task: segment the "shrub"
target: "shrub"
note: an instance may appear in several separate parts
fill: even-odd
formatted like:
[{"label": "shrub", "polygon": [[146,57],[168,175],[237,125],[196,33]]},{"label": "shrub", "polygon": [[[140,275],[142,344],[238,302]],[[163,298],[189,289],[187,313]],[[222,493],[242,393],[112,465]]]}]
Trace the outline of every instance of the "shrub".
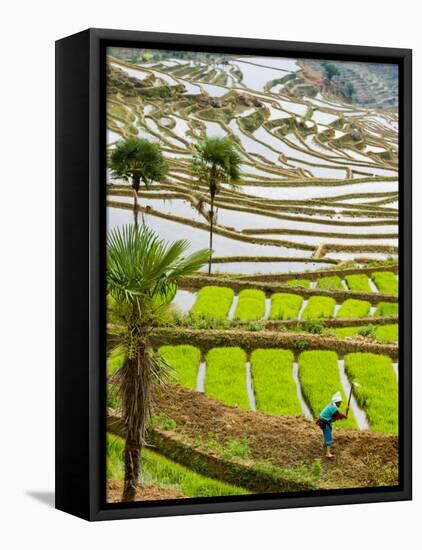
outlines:
[{"label": "shrub", "polygon": [[296,385],[292,376],[292,368],[294,358],[292,352],[286,350],[274,349],[257,349],[251,355],[251,366],[257,410],[270,414],[299,415],[302,411],[297,395]]},{"label": "shrub", "polygon": [[293,319],[297,319],[300,310],[303,302],[303,298],[298,295],[286,293],[274,293],[271,298],[271,307],[270,314],[269,318],[273,320],[278,319],[284,320]]},{"label": "shrub", "polygon": [[348,375],[351,379],[356,379],[360,386],[354,386],[354,392],[358,403],[365,411],[370,425],[373,430],[388,433],[392,433],[396,434],[398,431],[398,384],[392,366],[392,362],[390,357],[368,353],[353,353],[345,356],[345,368]]},{"label": "shrub", "polygon": [[322,322],[312,321],[314,320],[305,321],[305,322],[303,326],[303,330],[309,333],[314,334],[322,334],[324,331],[325,326],[323,320]]},{"label": "shrub", "polygon": [[375,329],[374,325],[371,325],[370,323],[370,325],[358,328],[357,334],[361,336],[368,337],[375,337]]},{"label": "shrub", "polygon": [[239,294],[239,300],[235,311],[234,318],[236,320],[246,321],[251,320],[258,320],[264,318],[265,308],[265,294],[262,290],[244,289]]},{"label": "shrub", "polygon": [[195,302],[191,310],[191,315],[196,317],[212,319],[226,319],[228,315],[233,299],[234,293],[232,289],[224,287],[212,286],[205,286],[199,291]]},{"label": "shrub", "polygon": [[209,396],[230,405],[245,409],[250,409],[246,386],[246,353],[239,347],[212,348],[208,353],[206,359],[205,393]]}]

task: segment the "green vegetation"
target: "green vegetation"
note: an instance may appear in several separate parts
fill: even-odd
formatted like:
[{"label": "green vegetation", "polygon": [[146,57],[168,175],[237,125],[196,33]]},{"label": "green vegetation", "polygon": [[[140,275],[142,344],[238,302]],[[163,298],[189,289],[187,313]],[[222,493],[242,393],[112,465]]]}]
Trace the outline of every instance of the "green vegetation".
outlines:
[{"label": "green vegetation", "polygon": [[223,348],[215,348],[209,351],[206,358],[205,393],[210,397],[221,401],[229,405],[236,406],[245,409],[249,409],[249,402],[246,387],[246,354],[241,348],[235,347],[227,347]]},{"label": "green vegetation", "polygon": [[390,272],[374,272],[371,277],[378,289],[380,293],[398,294],[398,281],[394,273]]},{"label": "green vegetation", "polygon": [[323,318],[327,318],[333,316],[334,310],[336,303],[334,299],[330,297],[320,296],[312,296],[309,300],[302,314],[302,320],[309,320]]},{"label": "green vegetation", "polygon": [[210,221],[209,240],[209,248],[210,252],[209,259],[208,274],[211,274],[212,264],[213,233],[214,217],[214,205],[215,197],[219,192],[222,184],[226,184],[235,189],[240,178],[240,168],[242,164],[242,159],[232,140],[227,137],[207,137],[199,143],[195,145],[196,152],[193,157],[191,165],[192,171],[199,183],[207,186],[210,198],[210,210],[209,217]]},{"label": "green vegetation", "polygon": [[328,80],[332,80],[333,77],[336,76],[340,75],[340,72],[338,68],[335,63],[329,62],[323,62],[322,64],[325,74],[325,75]]},{"label": "green vegetation", "polygon": [[180,345],[178,346],[163,346],[158,349],[161,358],[173,368],[175,372],[174,381],[179,384],[192,389],[196,388],[196,381],[201,357],[201,353],[199,349],[190,345]]},{"label": "green vegetation", "polygon": [[[299,355],[299,378],[303,394],[309,406],[313,416],[317,418],[324,407],[330,403],[332,395],[337,391],[341,392],[343,399],[343,409],[345,409],[346,401],[346,397],[343,391],[340,379],[337,353],[330,351],[305,351]],[[350,409],[348,418],[338,423],[342,427],[353,428],[357,427],[353,413]]]},{"label": "green vegetation", "polygon": [[345,368],[349,378],[357,381],[361,385],[353,387],[358,404],[365,410],[371,429],[381,432],[397,434],[398,430],[398,384],[392,366],[392,362],[389,357],[367,353],[353,353],[345,356]]},{"label": "green vegetation", "polygon": [[[180,492],[186,497],[209,497],[235,495],[248,494],[248,491],[242,488],[209,478],[207,478],[188,469],[150,450],[144,450],[143,457],[143,465],[142,474],[140,478],[141,483],[145,485],[149,485],[153,484],[174,489]],[[122,459],[124,444],[123,439],[107,434],[107,478],[121,480],[124,478],[124,467]]]},{"label": "green vegetation", "polygon": [[300,415],[302,411],[297,395],[296,385],[292,376],[292,368],[294,357],[291,351],[276,349],[268,349],[264,350],[255,350],[251,355],[251,365],[257,410],[271,414],[294,415]]},{"label": "green vegetation", "polygon": [[309,321],[305,321],[302,326],[303,330],[311,334],[322,334],[325,328],[325,326],[324,321],[320,321],[310,320]]},{"label": "green vegetation", "polygon": [[294,279],[287,281],[286,285],[294,287],[310,288],[311,286],[311,281],[307,279]]},{"label": "green vegetation", "polygon": [[386,325],[380,325],[375,328],[375,335],[377,340],[383,343],[388,343],[397,342],[399,338],[398,324],[390,324]]},{"label": "green vegetation", "polygon": [[265,309],[265,294],[262,290],[244,289],[239,294],[239,300],[234,315],[234,319],[243,321],[256,320],[262,319],[264,317]]},{"label": "green vegetation", "polygon": [[155,414],[151,415],[150,423],[151,427],[161,429],[167,431],[167,430],[174,431],[177,429],[177,423],[173,419],[168,417],[165,413],[161,412],[159,414]]},{"label": "green vegetation", "polygon": [[322,473],[321,459],[315,459],[310,466],[300,461],[295,466],[283,468],[276,466],[269,461],[262,460],[257,462],[253,465],[254,470],[267,474],[273,479],[277,480],[282,483],[284,483],[288,480],[297,483],[302,483],[308,487],[317,488],[314,482],[318,481]]},{"label": "green vegetation", "polygon": [[398,324],[390,324],[386,325],[372,325],[348,327],[344,327],[332,329],[327,329],[326,334],[333,334],[338,337],[344,337],[363,336],[372,338],[382,343],[393,343],[398,341]]},{"label": "green vegetation", "polygon": [[397,315],[399,312],[399,304],[395,302],[394,303],[390,302],[379,302],[377,305],[374,315],[376,316],[380,316]]},{"label": "green vegetation", "polygon": [[271,306],[269,318],[273,320],[282,320],[297,319],[300,310],[304,299],[298,295],[286,293],[274,293],[271,298]]},{"label": "green vegetation", "polygon": [[213,319],[219,319],[223,320],[227,318],[233,300],[234,294],[232,289],[225,287],[209,286],[205,286],[198,292],[196,300],[190,312],[194,317]]},{"label": "green vegetation", "polygon": [[360,334],[360,332],[363,328],[367,328],[368,327],[357,326],[355,327],[343,327],[331,329],[327,329],[327,334],[332,334],[338,337],[352,337]]},{"label": "green vegetation", "polygon": [[209,432],[205,440],[200,435],[195,438],[194,443],[194,447],[202,446],[209,450],[213,451],[214,453],[223,458],[240,458],[245,459],[249,458],[249,443],[248,438],[244,436],[240,438],[230,437],[228,438],[222,443],[218,441],[216,436],[213,432]]},{"label": "green vegetation", "polygon": [[370,302],[361,300],[351,299],[347,299],[341,306],[337,314],[337,318],[356,318],[368,316],[371,306]]},{"label": "green vegetation", "polygon": [[262,124],[264,120],[263,115],[258,111],[256,111],[250,115],[243,117],[239,117],[239,123],[240,127],[250,133],[252,133],[259,128]]},{"label": "green vegetation", "polygon": [[344,290],[340,277],[339,277],[335,275],[334,276],[330,276],[319,278],[317,281],[317,288],[328,290]]},{"label": "green vegetation", "polygon": [[118,143],[111,153],[109,164],[113,177],[120,178],[131,183],[134,195],[134,208],[137,213],[137,203],[141,180],[147,189],[152,183],[162,181],[168,171],[168,166],[160,147],[159,144],[151,142],[146,139],[133,138],[129,138]]},{"label": "green vegetation", "polygon": [[121,347],[115,347],[111,352],[108,359],[107,368],[107,374],[110,376],[116,373],[121,366],[123,362],[124,358],[124,349]]},{"label": "green vegetation", "polygon": [[372,292],[372,290],[367,275],[361,274],[356,274],[352,275],[346,275],[345,280],[349,289],[353,291],[366,292]]},{"label": "green vegetation", "polygon": [[151,346],[148,337],[149,330],[154,323],[160,322],[168,311],[178,283],[184,277],[197,271],[208,259],[208,250],[200,250],[190,255],[186,255],[189,244],[186,240],[179,240],[172,243],[167,243],[159,238],[154,232],[144,226],[140,227],[136,224],[116,228],[107,234],[107,293],[110,297],[111,318],[118,320],[116,336],[119,340],[119,347],[123,349],[124,363],[114,376],[113,387],[116,393],[116,399],[121,402],[122,415],[127,431],[125,453],[125,480],[122,500],[127,501],[134,501],[139,474],[141,454],[151,407],[151,386],[165,380],[168,368]]}]

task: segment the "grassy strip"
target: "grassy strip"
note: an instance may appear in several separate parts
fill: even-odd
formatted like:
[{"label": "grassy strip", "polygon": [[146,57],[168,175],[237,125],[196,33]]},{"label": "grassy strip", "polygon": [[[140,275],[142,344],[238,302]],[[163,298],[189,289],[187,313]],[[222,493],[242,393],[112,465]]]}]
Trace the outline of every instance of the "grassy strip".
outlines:
[{"label": "grassy strip", "polygon": [[[303,394],[311,410],[313,416],[317,418],[324,407],[330,403],[332,395],[337,391],[341,392],[343,399],[343,410],[347,404],[346,397],[341,386],[338,364],[338,358],[336,353],[332,351],[305,351],[299,357],[299,378],[301,385]],[[352,411],[350,409],[348,418],[340,422],[340,427],[356,428],[357,425]]]},{"label": "grassy strip", "polygon": [[368,276],[363,274],[356,274],[354,275],[346,275],[345,278],[348,287],[351,291],[368,292],[373,292],[370,285]]},{"label": "grassy strip", "polygon": [[212,286],[205,286],[199,291],[195,302],[191,310],[191,314],[197,317],[203,318],[226,319],[228,315],[234,296],[234,292],[231,288]]},{"label": "grassy strip", "polygon": [[274,293],[271,298],[271,306],[269,318],[272,320],[282,320],[297,319],[301,307],[304,299],[298,295],[286,293]]},{"label": "grassy strip", "polygon": [[392,324],[390,325],[382,325],[376,326],[374,330],[376,339],[381,342],[384,343],[397,342],[399,337],[398,330],[398,324]]},{"label": "grassy strip", "polygon": [[248,410],[249,408],[249,401],[246,389],[246,371],[245,367],[246,359],[246,353],[239,347],[212,348],[208,353],[206,359],[205,393],[212,398],[219,400],[227,404]]},{"label": "grassy strip", "polygon": [[295,415],[300,415],[302,411],[300,403],[297,396],[296,386],[292,376],[292,369],[294,356],[291,351],[276,349],[261,350],[257,349],[251,355],[251,365],[257,410],[270,414]]},{"label": "grassy strip", "polygon": [[394,343],[398,341],[398,324],[390,324],[388,325],[380,325],[376,326],[372,325],[363,326],[343,327],[332,329],[327,329],[327,334],[333,334],[338,337],[342,338],[343,337],[364,336],[373,338],[382,343]]},{"label": "grassy strip", "polygon": [[239,300],[235,311],[234,318],[236,320],[246,321],[253,320],[258,320],[263,318],[265,313],[265,294],[262,290],[244,289],[239,294]]},{"label": "grassy strip", "polygon": [[311,281],[307,279],[293,279],[286,282],[286,283],[288,286],[305,288],[310,288],[311,286]]},{"label": "grassy strip", "polygon": [[349,299],[342,303],[337,315],[337,318],[358,318],[367,316],[369,314],[371,306],[370,302],[362,300]]},{"label": "grassy strip", "polygon": [[177,346],[163,346],[158,349],[161,356],[174,370],[174,381],[179,384],[188,388],[195,389],[197,376],[201,357],[201,353],[199,349],[193,346],[187,345],[181,345]]},{"label": "grassy strip", "polygon": [[380,293],[398,294],[398,280],[392,272],[373,272],[371,277],[378,289]]},{"label": "grassy strip", "polygon": [[365,411],[371,428],[375,431],[398,434],[398,384],[392,366],[392,362],[390,357],[368,353],[353,353],[345,356],[345,369],[350,379],[355,379],[361,385],[354,388],[355,395],[358,403]]},{"label": "grassy strip", "polygon": [[399,313],[399,307],[398,303],[392,302],[379,302],[374,313],[375,316],[383,316],[394,315]]},{"label": "grassy strip", "polygon": [[317,288],[328,290],[344,290],[340,277],[339,277],[335,275],[333,276],[323,277],[317,280]]},{"label": "grassy strip", "polygon": [[[249,494],[248,491],[240,487],[202,476],[177,463],[170,460],[148,449],[144,449],[142,453],[142,465],[141,482],[146,485],[153,484],[158,484],[164,487],[170,487],[177,490],[182,493],[187,497],[207,497]],[[124,444],[124,440],[118,437],[107,434],[107,475],[108,479],[124,480],[124,465],[122,459]]]},{"label": "grassy strip", "polygon": [[330,297],[320,296],[312,296],[309,300],[307,305],[302,314],[302,320],[311,320],[321,318],[327,318],[333,316],[335,305],[336,303],[334,299]]}]

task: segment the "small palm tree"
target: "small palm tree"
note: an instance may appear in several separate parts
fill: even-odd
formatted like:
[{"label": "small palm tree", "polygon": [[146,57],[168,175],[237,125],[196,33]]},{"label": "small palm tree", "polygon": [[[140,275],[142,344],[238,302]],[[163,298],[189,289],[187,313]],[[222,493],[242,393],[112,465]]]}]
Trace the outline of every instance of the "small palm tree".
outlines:
[{"label": "small palm tree", "polygon": [[150,411],[150,389],[152,384],[161,384],[166,378],[166,365],[154,351],[149,341],[149,331],[163,318],[176,291],[176,285],[183,277],[196,271],[208,261],[209,252],[206,248],[183,258],[189,244],[187,240],[180,240],[170,243],[164,242],[152,231],[144,226],[130,225],[113,230],[109,235],[107,241],[107,292],[110,297],[111,309],[109,313],[121,329],[119,336],[124,353],[124,359],[120,368],[114,376],[114,381],[121,403],[123,419],[127,429],[124,454],[124,480],[123,501],[134,501],[139,474],[141,449],[145,441],[145,433]]},{"label": "small palm tree", "polygon": [[215,197],[221,189],[221,184],[228,184],[235,188],[239,180],[240,176],[240,167],[242,163],[242,158],[229,137],[207,137],[195,146],[196,152],[192,161],[192,170],[197,177],[199,182],[207,184],[210,197],[210,231],[209,248],[210,250],[208,272],[211,275],[214,214],[214,203]]},{"label": "small palm tree", "polygon": [[109,166],[111,168],[113,177],[117,177],[131,182],[134,195],[134,211],[137,212],[138,198],[138,194],[142,180],[147,190],[152,183],[161,181],[166,175],[168,171],[167,163],[160,148],[159,144],[151,142],[146,139],[132,138],[128,138],[118,143],[110,155]]}]

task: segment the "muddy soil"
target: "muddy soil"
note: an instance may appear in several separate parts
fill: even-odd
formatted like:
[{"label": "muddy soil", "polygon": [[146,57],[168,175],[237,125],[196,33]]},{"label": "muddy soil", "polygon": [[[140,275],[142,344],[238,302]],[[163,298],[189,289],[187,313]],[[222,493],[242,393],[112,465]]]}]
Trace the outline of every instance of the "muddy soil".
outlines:
[{"label": "muddy soil", "polygon": [[300,417],[274,416],[252,411],[249,412],[226,406],[203,395],[178,386],[172,386],[156,393],[154,409],[156,413],[163,413],[176,422],[176,431],[181,432],[190,438],[201,436],[205,442],[211,432],[218,442],[223,444],[230,438],[248,437],[251,460],[268,460],[280,467],[293,468],[302,462],[310,466],[318,458],[322,459],[321,487],[325,488],[368,487],[382,485],[396,485],[398,481],[398,440],[396,436],[357,430],[348,430],[335,427],[333,432],[334,438],[333,449],[334,459],[323,458],[322,432],[314,422]]},{"label": "muddy soil", "polygon": [[[159,500],[163,500],[185,498],[183,494],[173,489],[162,487],[158,485],[138,485],[135,501]],[[109,480],[107,486],[107,501],[111,503],[121,502],[121,500],[123,489],[123,481]]]}]

